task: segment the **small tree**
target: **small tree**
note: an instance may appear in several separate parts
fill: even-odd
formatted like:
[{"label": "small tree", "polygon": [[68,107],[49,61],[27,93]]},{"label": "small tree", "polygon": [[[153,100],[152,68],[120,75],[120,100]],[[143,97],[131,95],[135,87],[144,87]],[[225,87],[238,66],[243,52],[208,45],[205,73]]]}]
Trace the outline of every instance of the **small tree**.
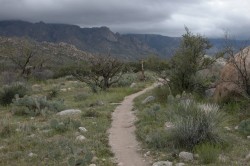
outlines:
[{"label": "small tree", "polygon": [[182,91],[193,91],[196,87],[201,86],[198,82],[195,81],[195,77],[197,72],[201,70],[205,69],[215,61],[205,56],[206,52],[211,46],[208,40],[209,39],[207,39],[200,35],[195,35],[191,33],[187,27],[185,27],[186,33],[182,37],[181,43],[178,49],[173,57],[170,62],[170,66],[171,70],[170,75],[170,85],[173,93],[182,93]]},{"label": "small tree", "polygon": [[89,85],[92,89],[92,90],[96,92],[96,88],[98,87],[104,90],[108,89],[113,84],[117,82],[120,78],[122,74],[123,66],[124,66],[122,62],[115,58],[109,55],[108,56],[100,55],[98,56],[92,56],[88,61],[85,67],[79,67],[73,71],[72,75],[80,81],[84,82]]}]

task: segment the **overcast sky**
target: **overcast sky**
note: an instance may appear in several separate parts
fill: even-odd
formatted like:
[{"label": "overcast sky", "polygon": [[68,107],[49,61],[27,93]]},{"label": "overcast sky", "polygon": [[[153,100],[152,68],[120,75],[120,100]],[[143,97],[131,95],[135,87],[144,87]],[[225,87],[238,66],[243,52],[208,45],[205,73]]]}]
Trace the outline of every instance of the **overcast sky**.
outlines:
[{"label": "overcast sky", "polygon": [[47,23],[60,23],[75,24],[84,27],[108,26],[113,32],[128,33],[141,33],[160,34],[170,36],[181,36],[184,32],[184,26],[186,26],[194,33],[198,33],[210,37],[223,37],[224,32],[228,31],[236,38],[243,37],[250,40],[250,16],[249,12],[250,6],[250,0],[0,0],[0,20],[16,19],[34,22],[43,21]]}]

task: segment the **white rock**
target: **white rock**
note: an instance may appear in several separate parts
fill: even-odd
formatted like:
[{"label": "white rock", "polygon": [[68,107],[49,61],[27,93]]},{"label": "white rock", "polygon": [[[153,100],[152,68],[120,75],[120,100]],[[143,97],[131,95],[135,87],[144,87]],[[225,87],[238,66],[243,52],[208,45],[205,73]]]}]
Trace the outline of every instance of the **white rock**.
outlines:
[{"label": "white rock", "polygon": [[250,161],[250,152],[246,157],[245,159],[248,161]]},{"label": "white rock", "polygon": [[81,110],[77,109],[67,109],[69,110],[65,110],[57,113],[57,115],[63,116],[72,115],[80,114],[81,112]]},{"label": "white rock", "polygon": [[236,127],[233,129],[238,130],[238,126],[234,126]]},{"label": "white rock", "polygon": [[87,132],[87,129],[84,127],[80,127],[78,128],[80,132],[85,133],[83,132]]},{"label": "white rock", "polygon": [[194,160],[194,157],[192,153],[188,152],[180,152],[179,157],[181,160],[186,161],[190,161]]},{"label": "white rock", "polygon": [[31,152],[27,155],[30,157],[37,157],[37,154]]},{"label": "white rock", "polygon": [[151,166],[171,166],[174,164],[172,162],[166,161],[160,161],[153,163],[153,165]]},{"label": "white rock", "polygon": [[224,155],[222,154],[220,154],[218,158],[221,162],[226,162],[228,158]]},{"label": "white rock", "polygon": [[143,104],[149,103],[150,102],[156,99],[155,98],[154,96],[149,96],[143,100],[142,103]]},{"label": "white rock", "polygon": [[184,166],[186,164],[184,163],[179,163],[175,164],[175,166]]},{"label": "white rock", "polygon": [[96,164],[91,164],[88,166],[96,166]]},{"label": "white rock", "polygon": [[80,135],[76,137],[76,140],[81,142],[85,140],[86,138],[82,135]]},{"label": "white rock", "polygon": [[136,83],[132,83],[130,86],[130,88],[134,88],[136,85]]},{"label": "white rock", "polygon": [[247,136],[247,139],[250,139],[250,136]]},{"label": "white rock", "polygon": [[225,130],[230,131],[231,131],[231,128],[227,127],[224,127]]},{"label": "white rock", "polygon": [[32,120],[33,120],[36,118],[34,117],[29,118]]},{"label": "white rock", "polygon": [[174,128],[174,124],[171,122],[165,122],[164,126],[166,130],[170,130]]}]

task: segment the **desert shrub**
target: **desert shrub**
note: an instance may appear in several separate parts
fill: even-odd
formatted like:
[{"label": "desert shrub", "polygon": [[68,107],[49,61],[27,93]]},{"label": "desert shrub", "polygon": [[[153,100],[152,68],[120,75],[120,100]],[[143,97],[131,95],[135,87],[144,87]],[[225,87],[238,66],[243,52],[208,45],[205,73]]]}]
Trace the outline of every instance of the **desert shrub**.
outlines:
[{"label": "desert shrub", "polygon": [[186,99],[178,99],[172,98],[171,100],[172,104],[169,104],[168,111],[170,119],[173,123],[175,127],[171,131],[171,135],[173,139],[176,146],[191,149],[195,146],[204,142],[219,143],[223,142],[220,136],[220,131],[222,127],[223,122],[225,122],[226,118],[225,113],[219,112],[219,108],[217,105],[203,104],[196,103],[194,100]]},{"label": "desert shrub", "polygon": [[9,121],[4,120],[0,122],[0,137],[7,138],[5,137],[10,137],[12,133],[16,132],[15,131],[15,127],[14,129],[13,125],[11,125]]},{"label": "desert shrub", "polygon": [[36,80],[40,80],[40,81],[49,79],[53,78],[54,74],[54,72],[50,70],[46,69],[47,70],[36,70],[32,71],[32,75]]},{"label": "desert shrub", "polygon": [[208,164],[216,162],[216,161],[218,158],[220,151],[221,151],[220,146],[214,144],[208,143],[204,143],[199,145],[198,144],[195,148],[195,151],[198,155],[199,153],[199,158],[203,164]]},{"label": "desert shrub", "polygon": [[84,155],[81,157],[77,157],[73,156],[68,159],[68,165],[71,166],[77,166],[75,165],[79,166],[82,166],[89,165],[89,164],[91,161],[93,157],[93,154],[89,151],[85,150]]},{"label": "desert shrub", "polygon": [[81,93],[77,93],[74,97],[74,100],[77,101],[81,101],[86,100],[89,96],[90,95],[86,92],[79,92]]},{"label": "desert shrub", "polygon": [[145,110],[147,118],[148,119],[154,119],[156,121],[158,117],[157,118],[159,111],[160,113],[160,108],[161,110],[160,105],[156,104],[154,105],[149,108]]},{"label": "desert shrub", "polygon": [[90,109],[86,111],[82,114],[82,117],[99,117],[100,115],[101,114],[97,111],[93,109]]},{"label": "desert shrub", "polygon": [[114,84],[114,86],[123,87],[130,86],[132,83],[137,81],[138,79],[136,74],[134,73],[125,73],[127,74],[123,74],[116,84]]},{"label": "desert shrub", "polygon": [[50,100],[58,96],[59,94],[60,88],[58,87],[52,87],[54,88],[50,89],[47,95],[47,99]]},{"label": "desert shrub", "polygon": [[62,133],[70,129],[76,129],[80,127],[81,126],[81,122],[80,121],[69,118],[65,118],[67,119],[64,119],[60,121],[56,119],[52,119],[50,122],[50,127],[56,131]]},{"label": "desert shrub", "polygon": [[28,89],[26,85],[21,83],[15,83],[15,84],[8,86],[4,86],[0,93],[0,104],[5,106],[11,104],[12,100],[14,99],[15,95],[19,95],[17,96],[22,97],[27,94]]},{"label": "desert shrub", "polygon": [[159,102],[164,103],[166,103],[168,96],[169,94],[170,96],[170,90],[168,85],[163,85],[158,87],[153,90],[154,96],[156,96],[156,98]]},{"label": "desert shrub", "polygon": [[48,114],[52,112],[57,112],[61,111],[64,107],[63,101],[62,100],[54,101],[48,101],[46,97],[42,96],[25,96],[22,98],[16,97],[13,101],[12,108],[12,112],[17,115],[29,115],[33,116],[44,115]]},{"label": "desert shrub", "polygon": [[170,143],[169,139],[169,135],[166,130],[162,129],[157,129],[159,130],[155,130],[149,133],[146,137],[146,142],[149,147],[158,149],[162,149],[167,147]]},{"label": "desert shrub", "polygon": [[250,133],[250,119],[245,120],[241,121],[238,128],[239,132],[245,135],[249,135]]},{"label": "desert shrub", "polygon": [[2,72],[0,76],[1,80],[0,78],[2,84],[9,84],[7,85],[13,84],[13,83],[18,81],[20,78],[18,78],[18,73],[14,72],[6,71],[4,72]]}]

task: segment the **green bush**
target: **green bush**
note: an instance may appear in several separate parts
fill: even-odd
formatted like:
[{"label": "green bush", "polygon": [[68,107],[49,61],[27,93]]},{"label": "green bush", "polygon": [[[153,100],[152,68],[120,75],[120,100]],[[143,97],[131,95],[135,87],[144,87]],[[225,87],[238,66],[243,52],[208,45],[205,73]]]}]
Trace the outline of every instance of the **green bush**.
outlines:
[{"label": "green bush", "polygon": [[164,103],[166,103],[168,96],[169,94],[170,96],[170,90],[168,85],[164,85],[159,87],[158,87],[153,90],[154,94],[155,97],[156,95],[156,98],[159,102]]},{"label": "green bush", "polygon": [[250,119],[245,120],[241,121],[238,128],[239,132],[245,135],[249,135],[250,133]]},{"label": "green bush", "polygon": [[74,100],[77,101],[81,101],[86,100],[89,96],[90,95],[86,92],[79,92],[81,93],[77,93],[74,97]]},{"label": "green bush", "polygon": [[0,104],[4,106],[11,104],[13,99],[14,99],[15,95],[19,95],[17,96],[22,97],[27,94],[28,88],[24,84],[20,83],[15,83],[15,84],[8,86],[4,86],[1,91],[0,94]]},{"label": "green bush", "polygon": [[158,130],[153,131],[149,133],[146,137],[146,143],[147,143],[149,147],[158,149],[162,149],[167,147],[171,142],[169,140],[169,136],[166,130],[162,129],[158,129]]},{"label": "green bush", "polygon": [[56,131],[62,133],[68,131],[70,129],[77,129],[81,126],[81,122],[80,121],[69,118],[67,118],[65,119],[60,121],[56,119],[52,119],[50,122],[50,127]]},{"label": "green bush", "polygon": [[42,114],[43,115],[49,114],[51,112],[58,112],[64,109],[64,105],[62,100],[56,101],[48,101],[46,97],[42,96],[38,97],[39,96],[25,96],[22,98],[16,97],[13,101],[12,108],[12,112],[17,115],[24,115],[37,116]]},{"label": "green bush", "polygon": [[99,117],[100,115],[101,114],[97,111],[93,109],[92,109],[85,111],[82,115],[82,117]]},{"label": "green bush", "polygon": [[218,105],[202,104],[197,103],[192,100],[186,99],[184,100],[172,99],[172,104],[169,104],[168,111],[170,119],[173,123],[175,127],[171,131],[171,136],[174,140],[174,144],[179,147],[190,149],[199,144],[204,142],[219,143],[223,142],[220,136],[220,131],[222,128],[222,123],[226,121],[224,113],[218,111]]},{"label": "green bush", "polygon": [[0,122],[0,137],[6,138],[11,136],[11,134],[15,132],[15,127],[14,129],[13,125],[10,124],[9,121],[4,121],[4,120]]},{"label": "green bush", "polygon": [[58,87],[52,87],[54,88],[50,89],[47,95],[47,99],[50,100],[58,96],[59,94],[60,88]]},{"label": "green bush", "polygon": [[136,74],[134,73],[126,73],[124,74],[123,74],[119,80],[114,86],[123,87],[130,86],[132,83],[137,81],[138,79]]},{"label": "green bush", "polygon": [[203,164],[208,164],[216,162],[218,158],[219,154],[221,150],[219,146],[217,145],[216,145],[209,143],[204,143],[199,145],[198,144],[195,148],[195,151],[198,155],[199,153],[199,158]]}]

